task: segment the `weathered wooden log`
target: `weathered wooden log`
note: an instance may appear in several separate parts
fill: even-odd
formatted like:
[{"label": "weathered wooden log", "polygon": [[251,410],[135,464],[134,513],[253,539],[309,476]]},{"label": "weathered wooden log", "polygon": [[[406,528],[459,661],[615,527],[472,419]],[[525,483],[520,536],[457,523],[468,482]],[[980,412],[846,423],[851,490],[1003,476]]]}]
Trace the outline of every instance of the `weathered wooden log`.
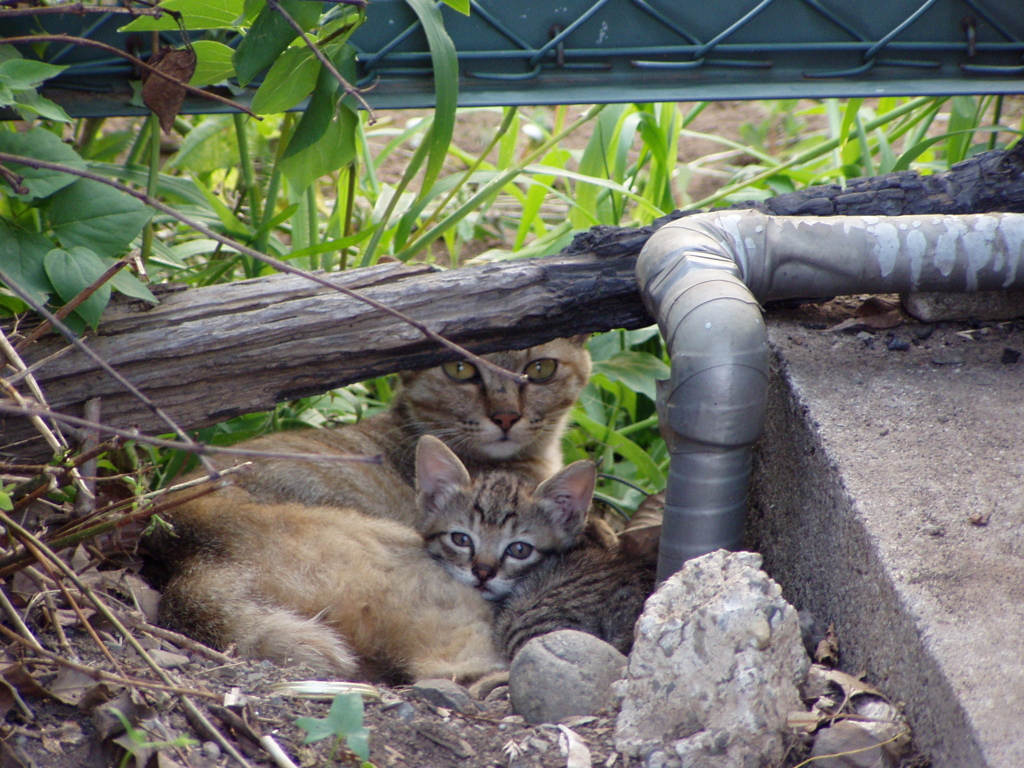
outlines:
[{"label": "weathered wooden log", "polygon": [[[244,413],[271,408],[275,403],[403,369],[432,366],[456,356],[400,320],[355,299],[294,276],[275,276],[165,294],[156,308],[134,301],[111,306],[88,344],[183,427],[191,430]],[[562,336],[617,328],[638,328],[651,322],[637,295],[633,273],[635,254],[606,258],[578,254],[441,271],[390,264],[338,274],[331,278],[406,314],[449,339],[478,352],[529,346]],[[81,353],[74,351],[41,367],[35,374],[52,408],[77,416],[88,399],[101,398],[104,424],[117,427],[136,427],[146,433],[166,433],[168,426]],[[0,421],[0,452],[24,458],[41,455],[30,424],[9,415]],[[53,337],[32,347],[25,361],[40,360],[66,343]]]},{"label": "weathered wooden log", "polygon": [[[296,277],[277,275],[232,284],[164,293],[159,307],[129,301],[112,305],[89,344],[186,429],[196,429],[243,413],[267,409],[277,402],[399,370],[438,364],[456,355],[395,318],[351,298]],[[442,272],[423,267],[387,265],[335,275],[331,278],[401,311],[477,353],[534,345],[560,336],[642,326],[652,322],[640,302],[632,272],[636,256],[657,225],[690,212],[678,212],[652,226],[636,229],[598,227],[581,234],[560,256],[507,262]],[[997,210],[1024,211],[1024,147],[1008,152],[983,153],[945,173],[924,177],[910,171],[855,181],[844,189],[834,185],[812,188],[744,206],[780,215],[965,213]],[[36,373],[52,408],[77,416],[88,399],[101,398],[103,422],[114,427],[136,427],[145,433],[167,433],[166,425],[83,355],[72,352],[41,367]],[[22,417],[0,416],[0,454],[37,459],[47,453],[30,424]],[[29,362],[43,359],[65,344],[53,336],[34,345],[25,356]]]}]

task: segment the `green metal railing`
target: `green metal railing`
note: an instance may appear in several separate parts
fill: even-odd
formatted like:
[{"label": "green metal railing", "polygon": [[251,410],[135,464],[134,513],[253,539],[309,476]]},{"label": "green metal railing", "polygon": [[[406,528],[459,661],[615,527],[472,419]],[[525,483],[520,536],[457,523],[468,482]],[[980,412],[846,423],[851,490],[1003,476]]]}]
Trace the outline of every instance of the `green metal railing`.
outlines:
[{"label": "green metal railing", "polygon": [[[657,0],[473,0],[469,17],[440,4],[446,27],[458,51],[460,71],[459,102],[461,106],[892,95],[946,95],[964,93],[1016,93],[1024,91],[1024,2],[1018,0]],[[434,95],[430,54],[422,28],[405,0],[369,0],[367,23],[355,34],[361,85],[372,86],[367,101],[377,108],[431,107]],[[50,45],[44,55],[47,61],[72,65],[47,92],[74,115],[145,113],[126,102],[127,81],[136,77],[123,60],[80,48]],[[125,48],[137,45],[145,57],[151,36],[119,34],[126,17],[64,18],[65,30]],[[53,17],[4,18],[0,10],[0,36],[23,34],[54,25]],[[185,111],[215,111],[208,101],[186,103]]]}]

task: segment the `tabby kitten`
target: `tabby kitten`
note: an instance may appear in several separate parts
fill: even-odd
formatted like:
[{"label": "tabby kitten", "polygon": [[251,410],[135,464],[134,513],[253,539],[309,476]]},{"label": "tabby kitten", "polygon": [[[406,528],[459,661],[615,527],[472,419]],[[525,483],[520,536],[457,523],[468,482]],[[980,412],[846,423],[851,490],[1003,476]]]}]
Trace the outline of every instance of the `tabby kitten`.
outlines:
[{"label": "tabby kitten", "polygon": [[613,535],[602,535],[598,528],[599,521],[591,521],[577,545],[551,558],[515,584],[507,599],[502,603],[495,620],[495,641],[505,658],[510,661],[526,642],[537,636],[563,629],[573,629],[594,635],[608,642],[624,654],[629,654],[633,644],[635,625],[655,585],[657,552],[627,552]]},{"label": "tabby kitten", "polygon": [[[381,464],[258,459],[251,471],[235,477],[235,483],[260,503],[292,502],[354,508],[371,515],[388,518],[412,525],[416,518],[413,487],[416,442],[421,435],[430,434],[442,439],[459,457],[472,475],[496,468],[522,473],[538,484],[562,466],[560,443],[568,413],[589,377],[590,359],[584,345],[585,336],[557,340],[524,350],[488,354],[483,357],[499,366],[528,378],[522,385],[464,361],[451,362],[437,368],[401,373],[401,384],[388,411],[342,429],[310,429],[279,433],[251,440],[238,446],[264,451],[373,456],[381,455]],[[220,492],[200,504],[217,505]],[[219,469],[231,462],[221,459]]]},{"label": "tabby kitten", "polygon": [[532,481],[510,472],[486,472],[472,484],[464,464],[438,439],[425,435],[419,442],[415,462],[419,506],[418,531],[394,521],[369,517],[351,508],[246,502],[238,489],[226,488],[239,503],[204,509],[188,504],[171,513],[175,535],[157,534],[153,546],[173,572],[160,603],[160,623],[220,649],[233,644],[240,656],[311,665],[323,674],[393,681],[437,677],[470,681],[505,665],[492,640],[492,607],[487,603],[508,594],[514,581],[573,544],[583,525],[597,474],[592,462],[578,462],[556,473],[534,490]]}]

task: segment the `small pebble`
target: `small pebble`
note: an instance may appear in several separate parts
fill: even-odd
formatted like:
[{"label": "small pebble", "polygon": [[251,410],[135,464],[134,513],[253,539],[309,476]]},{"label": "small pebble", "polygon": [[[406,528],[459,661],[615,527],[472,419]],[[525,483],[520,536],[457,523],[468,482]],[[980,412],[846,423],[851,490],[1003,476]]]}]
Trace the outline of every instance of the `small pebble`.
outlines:
[{"label": "small pebble", "polygon": [[201,750],[204,756],[211,760],[218,760],[221,755],[221,748],[216,742],[208,741],[202,744]]},{"label": "small pebble", "polygon": [[1021,357],[1021,352],[1008,347],[1003,350],[1001,359],[1001,363],[1006,364],[1014,364],[1018,363]]},{"label": "small pebble", "polygon": [[911,345],[909,341],[898,336],[894,336],[887,339],[884,345],[891,351],[904,351],[910,348]]},{"label": "small pebble", "polygon": [[934,332],[935,327],[931,325],[923,325],[915,328],[913,332],[916,338],[923,341],[931,337]]},{"label": "small pebble", "polygon": [[155,649],[149,651],[149,655],[157,665],[165,669],[177,669],[189,664],[189,657],[185,655]]}]

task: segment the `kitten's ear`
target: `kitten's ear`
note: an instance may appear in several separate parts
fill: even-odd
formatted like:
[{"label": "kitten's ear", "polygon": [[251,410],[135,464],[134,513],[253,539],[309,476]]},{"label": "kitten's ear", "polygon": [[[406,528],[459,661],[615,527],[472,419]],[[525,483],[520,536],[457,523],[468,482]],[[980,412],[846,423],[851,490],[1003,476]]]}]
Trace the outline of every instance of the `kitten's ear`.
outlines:
[{"label": "kitten's ear", "polygon": [[575,346],[584,347],[590,338],[590,334],[581,334],[570,337],[566,339]]},{"label": "kitten's ear", "polygon": [[596,466],[592,461],[581,460],[567,466],[538,486],[534,496],[540,501],[542,509],[549,515],[556,526],[574,539],[583,529],[596,485]]},{"label": "kitten's ear", "polygon": [[439,439],[430,435],[424,435],[419,440],[416,451],[416,488],[418,493],[432,498],[440,492],[468,486],[471,482],[469,473],[456,455]]}]

